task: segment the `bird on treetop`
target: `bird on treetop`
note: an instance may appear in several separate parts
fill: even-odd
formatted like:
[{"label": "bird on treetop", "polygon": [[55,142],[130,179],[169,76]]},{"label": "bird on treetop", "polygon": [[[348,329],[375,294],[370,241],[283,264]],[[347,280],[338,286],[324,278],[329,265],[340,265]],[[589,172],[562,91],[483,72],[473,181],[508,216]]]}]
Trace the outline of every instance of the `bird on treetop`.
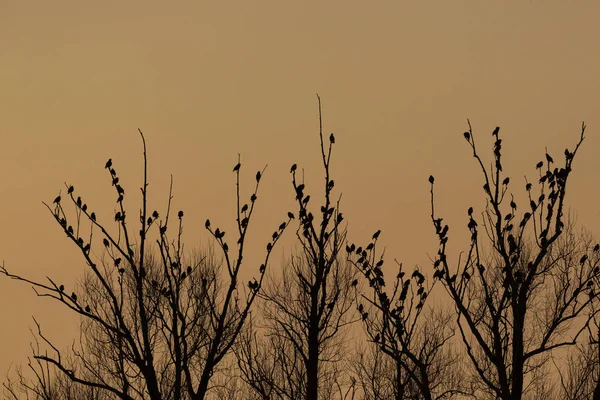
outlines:
[{"label": "bird on treetop", "polygon": [[106,162],[105,167],[107,169],[111,168],[112,164],[112,159],[110,159]]},{"label": "bird on treetop", "polygon": [[335,143],[335,138],[333,133],[331,133],[329,137],[330,143],[333,144]]}]

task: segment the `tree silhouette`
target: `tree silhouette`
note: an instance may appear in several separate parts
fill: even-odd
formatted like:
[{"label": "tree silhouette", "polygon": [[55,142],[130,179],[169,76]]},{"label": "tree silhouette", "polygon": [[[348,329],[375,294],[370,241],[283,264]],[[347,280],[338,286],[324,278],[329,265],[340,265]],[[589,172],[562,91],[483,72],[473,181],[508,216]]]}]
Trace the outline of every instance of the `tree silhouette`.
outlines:
[{"label": "tree silhouette", "polygon": [[[547,363],[550,351],[574,344],[586,325],[588,307],[595,296],[588,282],[597,276],[597,270],[584,258],[574,262],[568,255],[568,248],[558,240],[569,227],[565,226],[564,215],[566,189],[575,156],[584,139],[585,125],[582,125],[580,138],[573,151],[565,150],[564,165],[555,165],[550,155],[535,167],[539,170],[538,193],[534,195],[533,184],[526,181],[526,193],[529,207],[521,206],[522,214],[518,215],[516,202],[511,194],[511,203],[507,209],[510,179],[503,174],[500,129],[494,129],[493,163],[488,172],[476,148],[473,132],[469,122],[469,131],[464,135],[483,174],[486,206],[478,223],[471,206],[468,211],[468,228],[471,236],[469,248],[465,256],[459,258],[457,268],[453,268],[447,256],[448,234],[449,228],[434,212],[434,178],[430,176],[431,192],[431,218],[439,243],[438,253],[434,261],[435,277],[441,281],[457,310],[459,331],[468,356],[487,393],[494,398],[515,400],[522,398],[528,386],[526,380]],[[484,228],[485,236],[480,234],[480,223]]]},{"label": "tree silhouette", "polygon": [[[451,351],[449,344],[454,334],[452,315],[441,307],[433,308],[425,307],[428,297],[436,282],[427,285],[425,276],[416,267],[408,276],[400,263],[391,290],[387,291],[386,282],[383,270],[384,260],[383,254],[377,255],[377,244],[381,231],[377,231],[372,237],[372,241],[365,246],[348,245],[346,249],[349,259],[368,281],[371,293],[360,293],[358,308],[368,339],[372,344],[369,349],[371,353],[363,354],[359,361],[369,363],[357,369],[359,380],[366,395],[375,399],[392,398],[397,400],[419,398],[428,400],[449,398],[458,395],[469,395],[469,388],[464,380],[457,379],[456,372],[460,370],[459,357]],[[353,286],[358,287],[358,282],[354,281]]]},{"label": "tree silhouette", "polygon": [[[67,186],[67,197],[46,206],[71,242],[77,246],[88,267],[84,283],[77,294],[68,295],[49,277],[49,283],[42,283],[10,273],[4,266],[0,270],[6,276],[32,284],[37,295],[56,300],[82,317],[81,344],[66,356],[45,337],[38,325],[38,335],[53,351],[49,353],[35,352],[34,359],[54,366],[75,384],[97,389],[120,399],[205,399],[210,389],[209,383],[238,337],[260,290],[272,250],[289,222],[283,222],[267,243],[263,266],[257,268],[254,283],[246,289],[239,279],[248,229],[253,216],[262,172],[257,173],[255,187],[248,206],[241,207],[240,164],[235,168],[237,196],[236,234],[230,247],[222,229],[212,227],[208,219],[205,225],[221,255],[220,259],[210,253],[202,257],[188,258],[183,252],[183,212],[179,211],[174,222],[171,214],[172,182],[165,216],[148,209],[147,159],[145,138],[140,130],[143,145],[144,171],[139,226],[130,223],[125,205],[126,192],[120,185],[111,159],[105,164],[117,197],[115,216],[116,233],[110,233],[107,225],[102,224],[75,193],[74,186]],[[73,203],[74,213],[67,212],[66,199]],[[101,246],[97,246],[96,234],[101,236]],[[96,256],[92,250],[98,249],[102,256]]]},{"label": "tree silhouette", "polygon": [[[333,200],[334,182],[330,175],[331,152],[335,141],[332,133],[327,147],[324,140],[320,98],[319,100],[319,135],[324,174],[324,198],[317,218],[310,209],[312,198],[307,192],[304,181],[299,178],[296,163],[290,169],[298,212],[299,225],[296,234],[299,249],[283,264],[280,276],[272,277],[261,294],[266,339],[262,340],[252,333],[245,336],[246,340],[238,352],[240,369],[245,380],[262,398],[293,399],[303,398],[311,400],[330,398],[340,382],[338,361],[342,359],[341,351],[343,330],[351,321],[350,311],[353,300],[352,280],[355,274],[352,267],[339,252],[343,249],[346,232],[342,225],[344,219],[339,209],[339,200]],[[290,212],[287,216],[291,218],[295,215]]]}]

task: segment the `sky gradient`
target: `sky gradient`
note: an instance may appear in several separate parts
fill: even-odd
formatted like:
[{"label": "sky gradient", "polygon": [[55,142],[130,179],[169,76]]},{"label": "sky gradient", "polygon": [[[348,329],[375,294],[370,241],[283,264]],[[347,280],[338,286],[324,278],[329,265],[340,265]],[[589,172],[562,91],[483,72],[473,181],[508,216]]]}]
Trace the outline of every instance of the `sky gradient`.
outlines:
[{"label": "sky gradient", "polygon": [[[249,196],[256,170],[268,165],[262,184],[250,244],[261,249],[295,202],[289,169],[293,162],[305,168],[307,192],[321,193],[322,180],[318,136],[317,92],[322,98],[325,132],[337,135],[331,168],[348,226],[348,239],[363,243],[379,228],[387,258],[430,269],[428,256],[437,250],[430,214],[428,175],[436,175],[437,212],[450,223],[450,247],[455,254],[467,247],[466,210],[472,204],[481,211],[482,178],[462,136],[470,118],[479,149],[490,161],[493,127],[501,126],[506,172],[511,176],[513,192],[523,194],[524,175],[535,178],[535,165],[546,149],[558,159],[577,142],[582,120],[588,125],[587,137],[575,162],[566,198],[579,223],[600,238],[599,184],[600,158],[600,54],[596,49],[600,33],[598,1],[430,1],[301,1],[214,2],[110,1],[98,3],[75,1],[0,1],[0,193],[3,209],[0,226],[0,259],[10,271],[40,280],[50,275],[70,288],[86,268],[75,247],[67,240],[41,201],[51,202],[67,181],[106,222],[110,222],[114,198],[104,163],[111,157],[126,191],[135,195],[127,200],[131,215],[137,214],[142,167],[141,141],[136,129],[143,129],[148,145],[151,208],[165,210],[170,176],[174,178],[174,208],[186,211],[185,239],[190,250],[210,243],[203,229],[206,217],[231,231],[234,225],[235,180],[231,170],[241,153],[245,189]],[[33,314],[58,345],[69,345],[78,322],[58,305],[37,297],[27,285],[0,277],[0,373],[28,356]],[[260,253],[251,251],[248,268],[254,269]],[[290,253],[289,240],[279,251]],[[276,271],[280,258],[273,258],[271,266]]]}]

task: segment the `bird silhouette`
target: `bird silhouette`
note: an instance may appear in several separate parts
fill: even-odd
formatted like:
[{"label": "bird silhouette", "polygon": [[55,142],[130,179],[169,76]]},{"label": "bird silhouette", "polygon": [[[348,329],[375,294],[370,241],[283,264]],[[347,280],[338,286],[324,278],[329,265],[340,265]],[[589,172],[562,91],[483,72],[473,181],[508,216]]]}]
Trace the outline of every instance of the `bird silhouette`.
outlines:
[{"label": "bird silhouette", "polygon": [[501,128],[497,127],[496,127],[493,132],[492,135],[498,137],[499,129]]},{"label": "bird silhouette", "polygon": [[429,177],[429,181],[432,185],[434,182],[434,178],[431,174]]},{"label": "bird silhouette", "polygon": [[64,285],[61,284],[59,287],[60,292],[63,292],[65,288]]},{"label": "bird silhouette", "polygon": [[206,230],[207,229],[211,228],[210,227],[210,221],[208,218],[205,223]]},{"label": "bird silhouette", "polygon": [[378,239],[379,235],[381,234],[381,230],[376,231],[373,235],[372,238],[374,240]]},{"label": "bird silhouette", "polygon": [[178,213],[178,218],[182,219],[180,218],[182,218],[184,214],[183,211],[180,210]]},{"label": "bird silhouette", "polygon": [[106,169],[110,169],[112,165],[112,159],[110,159],[106,162],[105,167]]},{"label": "bird silhouette", "polygon": [[60,203],[61,199],[61,196],[57,196],[54,200],[53,203],[57,204]]},{"label": "bird silhouette", "polygon": [[259,182],[261,178],[261,173],[259,170],[256,174],[256,181]]},{"label": "bird silhouette", "polygon": [[541,161],[537,163],[536,168],[537,169],[541,169],[543,166],[543,161]]},{"label": "bird silhouette", "polygon": [[77,295],[73,292],[71,295],[71,299],[75,302],[77,301]]},{"label": "bird silhouette", "polygon": [[464,134],[463,134],[466,140],[469,141],[470,139],[470,133],[468,132],[464,132]]},{"label": "bird silhouette", "polygon": [[331,144],[334,144],[335,142],[335,138],[333,133],[331,133],[329,137],[329,140]]},{"label": "bird silhouette", "polygon": [[296,171],[297,167],[297,166],[298,165],[294,164],[291,166],[290,173],[294,173],[292,172]]},{"label": "bird silhouette", "polygon": [[239,170],[241,166],[242,165],[238,162],[233,169],[233,172],[239,171]]},{"label": "bird silhouette", "polygon": [[244,204],[241,209],[242,214],[243,213],[247,211],[248,209],[248,205],[246,204]]}]

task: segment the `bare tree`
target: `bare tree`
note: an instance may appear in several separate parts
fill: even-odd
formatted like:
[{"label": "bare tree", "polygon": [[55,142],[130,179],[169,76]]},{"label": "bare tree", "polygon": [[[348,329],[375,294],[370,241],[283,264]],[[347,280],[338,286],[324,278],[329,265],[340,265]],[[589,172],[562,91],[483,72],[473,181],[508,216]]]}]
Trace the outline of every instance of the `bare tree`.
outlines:
[{"label": "bare tree", "polygon": [[336,139],[331,133],[327,147],[324,140],[320,99],[319,100],[319,135],[324,173],[324,200],[320,207],[320,219],[310,210],[311,196],[307,194],[304,181],[299,178],[296,163],[291,167],[292,181],[298,208],[299,226],[296,234],[299,250],[293,254],[282,267],[281,275],[271,279],[260,296],[263,302],[264,340],[253,334],[246,336],[245,349],[239,350],[240,366],[247,383],[259,393],[262,398],[305,399],[332,398],[342,385],[338,363],[343,357],[342,351],[344,329],[351,321],[350,311],[353,301],[352,281],[355,274],[352,267],[340,254],[345,240],[345,230],[342,226],[343,217],[339,209],[339,200],[333,200],[334,181],[330,175],[331,152]]},{"label": "bare tree", "polygon": [[[569,400],[580,400],[589,399],[600,400],[600,319],[598,313],[598,297],[596,292],[599,284],[597,275],[587,284],[593,289],[589,291],[595,295],[588,313],[590,318],[587,328],[587,334],[583,336],[573,351],[569,351],[563,363],[553,361],[560,375],[560,397]],[[578,259],[589,258],[589,262],[600,272],[600,245],[594,242],[593,238],[587,231],[577,235],[570,232],[567,240],[574,244],[573,258]],[[560,360],[560,357],[553,357],[553,360]]]},{"label": "bare tree", "polygon": [[[470,394],[468,385],[459,377],[460,367],[459,357],[451,347],[451,340],[454,335],[454,328],[452,314],[440,307],[433,308],[425,306],[429,294],[437,281],[428,285],[425,277],[416,267],[409,277],[399,263],[396,277],[392,288],[388,293],[383,269],[384,259],[383,254],[377,255],[377,244],[381,231],[377,231],[368,245],[357,247],[353,244],[346,247],[349,258],[369,283],[370,293],[360,295],[358,309],[369,341],[374,345],[370,347],[371,354],[363,355],[359,361],[368,364],[359,368],[357,372],[367,397],[376,399],[393,398],[398,400],[421,398],[427,400],[449,398],[459,395],[466,396]],[[358,288],[359,280],[354,280],[352,285]]]},{"label": "bare tree", "polygon": [[484,225],[485,236],[480,235],[479,226],[472,207],[468,211],[468,228],[471,236],[469,248],[465,256],[459,258],[457,268],[451,267],[447,256],[448,228],[434,212],[434,178],[430,175],[431,191],[431,217],[439,243],[439,250],[434,262],[434,278],[441,280],[457,311],[459,331],[468,356],[484,387],[493,398],[521,400],[531,386],[531,377],[548,362],[550,351],[574,344],[586,325],[586,311],[594,295],[589,283],[598,273],[587,257],[575,260],[570,256],[571,250],[558,240],[565,231],[564,212],[567,183],[575,156],[584,139],[585,125],[582,124],[580,139],[573,150],[565,149],[563,166],[558,165],[546,150],[545,159],[536,165],[539,172],[538,193],[534,195],[534,184],[526,181],[527,206],[521,206],[522,215],[518,216],[517,201],[509,191],[510,179],[504,175],[499,128],[494,129],[493,163],[487,170],[476,148],[473,132],[469,122],[469,130],[464,136],[483,175],[486,206],[479,221]]},{"label": "bare tree", "polygon": [[[110,158],[105,165],[117,198],[114,219],[116,227],[113,233],[75,192],[74,187],[67,185],[67,193],[46,206],[69,240],[78,248],[88,267],[86,278],[78,293],[68,293],[65,287],[50,278],[44,283],[12,274],[3,265],[0,270],[6,276],[31,284],[38,296],[52,298],[82,317],[81,343],[66,356],[44,336],[38,325],[38,336],[52,351],[35,353],[34,359],[54,366],[74,383],[105,392],[115,398],[131,400],[136,399],[204,399],[211,388],[210,382],[238,337],[261,288],[270,254],[289,221],[283,222],[268,241],[264,262],[257,270],[258,275],[244,287],[239,278],[248,230],[255,208],[259,186],[264,170],[256,173],[256,184],[248,202],[243,204],[240,186],[240,161],[234,168],[237,189],[236,236],[228,243],[222,229],[213,227],[208,219],[205,225],[221,255],[220,260],[215,257],[187,259],[183,250],[183,210],[171,215],[172,183],[165,215],[149,210],[146,145],[142,131],[144,169],[139,225],[130,224],[125,205],[126,194]],[[71,204],[75,212],[68,212],[67,203]]]}]

